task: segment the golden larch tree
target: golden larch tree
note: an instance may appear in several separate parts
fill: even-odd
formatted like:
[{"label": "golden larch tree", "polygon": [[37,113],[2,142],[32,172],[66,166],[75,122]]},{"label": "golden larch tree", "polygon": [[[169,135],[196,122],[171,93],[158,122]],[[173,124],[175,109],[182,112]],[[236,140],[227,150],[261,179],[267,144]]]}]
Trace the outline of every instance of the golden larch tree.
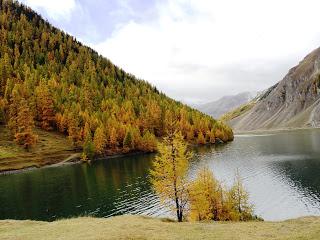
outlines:
[{"label": "golden larch tree", "polygon": [[95,150],[98,154],[102,154],[104,150],[106,143],[106,136],[104,132],[103,126],[99,126],[95,131],[94,136],[93,143],[94,141]]},{"label": "golden larch tree", "polygon": [[188,202],[188,182],[187,178],[188,162],[192,156],[192,153],[187,151],[187,145],[184,140],[182,135],[179,131],[174,133],[169,133],[168,137],[164,138],[162,143],[158,143],[158,151],[159,153],[156,157],[153,163],[153,167],[150,173],[151,177],[151,181],[155,190],[164,204],[168,205],[176,212],[177,218],[180,223],[183,219]]},{"label": "golden larch tree", "polygon": [[249,220],[253,218],[253,206],[249,203],[248,198],[249,200],[249,194],[246,190],[244,186],[238,170],[237,170],[234,183],[229,192],[228,200],[233,212],[233,220],[237,220],[244,221]]},{"label": "golden larch tree", "polygon": [[55,115],[53,100],[48,87],[46,84],[42,83],[36,88],[36,100],[38,115],[39,121],[40,119],[41,128],[45,130],[53,130],[52,126],[56,120]]},{"label": "golden larch tree", "polygon": [[207,220],[219,220],[219,216],[222,209],[221,187],[219,183],[214,176],[212,172],[208,167],[203,167],[198,173],[195,180],[190,184],[189,193],[190,191],[190,219],[198,221]]},{"label": "golden larch tree", "polygon": [[19,145],[23,145],[24,148],[28,150],[32,146],[37,142],[38,137],[33,131],[34,126],[34,122],[33,117],[26,100],[22,98],[19,105],[17,119],[17,131],[15,134],[15,140]]}]

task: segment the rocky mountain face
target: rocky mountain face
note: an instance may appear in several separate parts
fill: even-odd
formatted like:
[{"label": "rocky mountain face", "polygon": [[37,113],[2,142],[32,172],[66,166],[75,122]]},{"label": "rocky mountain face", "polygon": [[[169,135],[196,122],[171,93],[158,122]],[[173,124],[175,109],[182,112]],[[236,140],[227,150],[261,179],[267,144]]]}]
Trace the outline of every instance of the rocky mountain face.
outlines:
[{"label": "rocky mountain face", "polygon": [[202,112],[214,117],[215,118],[219,118],[224,114],[248,102],[253,99],[256,95],[258,93],[252,92],[244,92],[236,95],[226,96],[223,97],[215,101],[203,104],[196,105],[192,106]]},{"label": "rocky mountain face", "polygon": [[298,65],[289,70],[288,74],[278,83],[264,92],[254,104],[252,108],[233,119],[229,121],[233,128],[237,131],[242,131],[262,129],[275,129],[288,128],[311,127],[316,127],[320,126],[320,69],[320,48],[318,48],[305,57]]}]

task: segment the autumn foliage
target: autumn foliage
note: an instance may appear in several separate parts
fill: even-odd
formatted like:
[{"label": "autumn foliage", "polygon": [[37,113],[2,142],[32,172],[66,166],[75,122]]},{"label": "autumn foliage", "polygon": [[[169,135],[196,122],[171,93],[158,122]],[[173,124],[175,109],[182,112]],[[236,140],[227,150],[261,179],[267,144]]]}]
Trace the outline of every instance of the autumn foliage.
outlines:
[{"label": "autumn foliage", "polygon": [[243,185],[242,181],[238,172],[237,172],[233,186],[230,188],[224,187],[214,176],[207,166],[200,169],[195,179],[191,180],[187,177],[189,162],[193,153],[187,150],[187,145],[180,132],[175,132],[165,137],[158,147],[159,152],[153,163],[153,166],[150,172],[151,182],[155,191],[159,196],[163,204],[167,205],[176,215],[179,222],[184,220],[199,221],[206,221],[210,220],[217,221],[246,221],[256,219],[253,213],[253,207],[248,201],[248,194]]},{"label": "autumn foliage", "polygon": [[190,196],[189,203],[190,201],[189,216],[190,220],[201,221],[205,220],[224,221],[246,221],[256,219],[256,218],[253,214],[253,207],[248,201],[248,193],[245,189],[239,174],[237,172],[233,186],[229,189],[225,187],[216,179],[211,171],[206,166],[205,168],[200,169],[195,180],[190,183],[189,192]]},{"label": "autumn foliage", "polygon": [[[18,137],[19,143],[26,142],[28,147],[37,142],[31,136],[35,126],[48,131],[59,131],[68,137],[76,149],[84,151],[86,157],[98,154],[111,154],[135,151],[155,152],[158,140],[165,136],[168,126],[169,118],[177,121],[176,130],[180,131],[184,139],[192,143],[204,144],[215,141],[215,136],[220,137],[224,141],[232,140],[233,136],[232,130],[227,126],[197,111],[167,97],[156,88],[119,68],[110,61],[79,42],[71,36],[55,28],[30,9],[15,1],[8,1],[0,0],[0,107],[0,124],[6,124],[12,131],[13,137],[19,131]],[[19,97],[24,98],[25,111],[18,121]],[[31,124],[26,130],[25,126],[26,122]],[[18,97],[14,94],[19,91]]]},{"label": "autumn foliage", "polygon": [[159,195],[163,203],[168,205],[176,213],[178,221],[181,222],[185,214],[188,202],[188,180],[186,175],[188,170],[188,162],[192,156],[192,153],[187,151],[187,145],[184,141],[181,132],[175,132],[168,135],[170,136],[164,138],[162,143],[159,143],[158,149],[159,153],[153,163],[153,168],[150,173],[151,175],[151,181],[156,191]]}]

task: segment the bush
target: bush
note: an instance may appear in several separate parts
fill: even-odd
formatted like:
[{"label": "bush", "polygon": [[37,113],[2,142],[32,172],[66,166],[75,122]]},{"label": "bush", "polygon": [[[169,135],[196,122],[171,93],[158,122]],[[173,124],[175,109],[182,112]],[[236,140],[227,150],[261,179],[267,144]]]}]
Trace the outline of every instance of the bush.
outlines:
[{"label": "bush", "polygon": [[190,183],[189,192],[190,196],[189,201],[190,201],[189,216],[190,220],[197,221],[207,220],[222,221],[246,221],[256,219],[258,218],[253,215],[253,208],[248,202],[248,194],[243,185],[239,174],[237,172],[234,184],[230,189],[223,188],[221,184],[214,176],[212,172],[206,167],[199,171],[195,180]]}]

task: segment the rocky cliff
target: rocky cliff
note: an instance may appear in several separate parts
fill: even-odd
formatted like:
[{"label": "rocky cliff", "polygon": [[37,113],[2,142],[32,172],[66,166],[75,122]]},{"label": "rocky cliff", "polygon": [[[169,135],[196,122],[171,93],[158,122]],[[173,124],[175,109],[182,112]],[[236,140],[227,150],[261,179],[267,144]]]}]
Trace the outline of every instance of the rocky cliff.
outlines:
[{"label": "rocky cliff", "polygon": [[305,57],[298,65],[289,70],[288,74],[278,83],[274,86],[270,88],[262,94],[254,104],[254,106],[247,111],[229,121],[233,128],[238,131],[242,131],[262,129],[298,128],[301,127],[316,127],[320,126],[320,69],[320,48],[318,48]]}]

